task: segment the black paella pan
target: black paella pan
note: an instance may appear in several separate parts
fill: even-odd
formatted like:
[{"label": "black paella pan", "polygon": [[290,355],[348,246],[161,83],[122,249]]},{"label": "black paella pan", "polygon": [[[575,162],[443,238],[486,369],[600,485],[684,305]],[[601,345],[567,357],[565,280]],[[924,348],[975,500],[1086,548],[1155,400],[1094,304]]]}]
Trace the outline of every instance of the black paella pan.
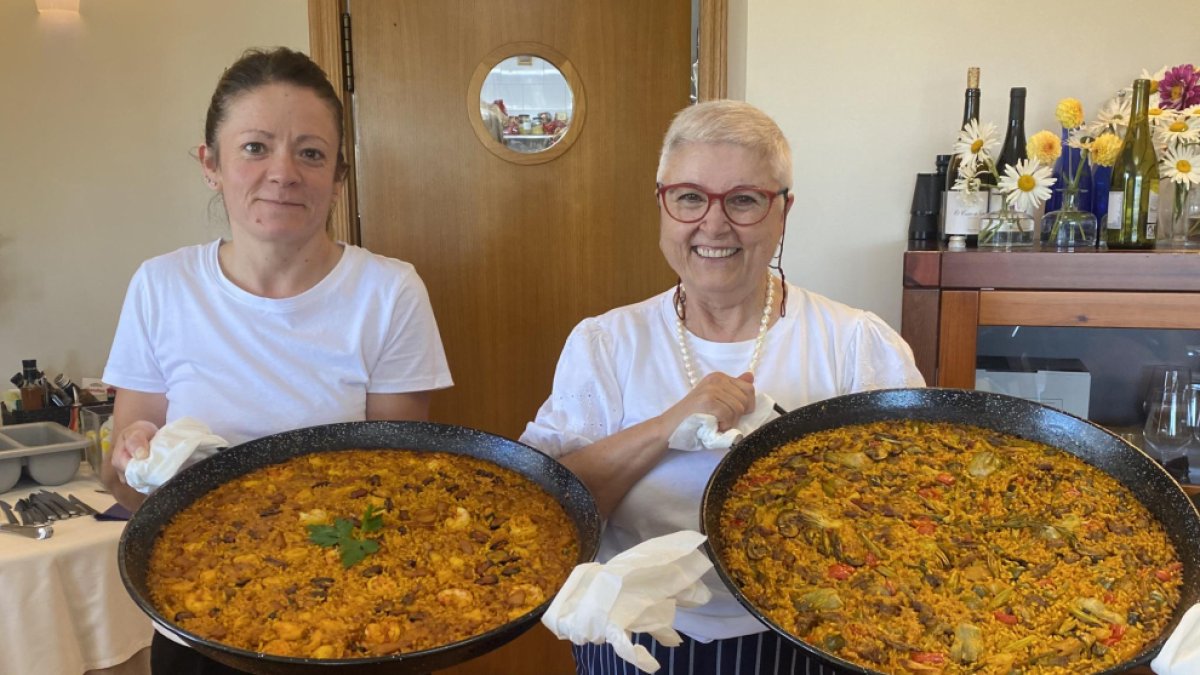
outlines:
[{"label": "black paella pan", "polygon": [[707,485],[701,508],[701,526],[708,538],[705,547],[720,577],[743,606],[773,631],[826,662],[846,672],[877,674],[790,635],[751,603],[732,580],[719,554],[727,544],[719,525],[720,514],[734,483],[759,458],[784,444],[814,432],[849,425],[896,419],[906,419],[971,424],[1061,448],[1119,480],[1165,528],[1183,563],[1183,582],[1180,601],[1166,630],[1135,657],[1097,675],[1116,675],[1151,661],[1188,608],[1200,601],[1200,513],[1181,488],[1156,461],[1104,428],[1064,412],[1023,399],[972,390],[927,388],[880,390],[837,397],[800,408],[770,422],[748,436],[722,460]]},{"label": "black paella pan", "polygon": [[119,570],[126,588],[139,607],[154,620],[209,657],[232,667],[262,675],[294,675],[335,671],[405,675],[445,668],[496,649],[530,628],[546,610],[552,598],[535,609],[491,631],[461,641],[421,651],[372,658],[324,660],[267,655],[243,650],[207,640],[177,627],[159,614],[149,599],[147,577],[150,555],[157,535],[174,515],[217,486],[262,467],[307,453],[353,449],[395,449],[399,451],[436,451],[475,457],[510,469],[533,481],[557,500],[578,529],[579,563],[592,561],[599,543],[600,520],[594,499],[581,482],[558,462],[532,448],[506,438],[463,427],[421,422],[375,422],[333,424],[290,431],[258,439],[226,450],[185,469],[147,498],[130,520],[119,542]]}]

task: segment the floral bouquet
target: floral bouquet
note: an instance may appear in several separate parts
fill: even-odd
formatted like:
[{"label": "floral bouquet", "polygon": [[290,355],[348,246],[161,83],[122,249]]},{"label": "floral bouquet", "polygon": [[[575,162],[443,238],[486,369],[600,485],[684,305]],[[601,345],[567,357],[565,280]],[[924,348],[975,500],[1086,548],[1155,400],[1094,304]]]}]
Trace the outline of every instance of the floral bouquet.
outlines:
[{"label": "floral bouquet", "polygon": [[1195,199],[1191,187],[1200,182],[1200,72],[1191,63],[1164,69],[1151,76],[1151,91],[1158,94],[1160,104],[1149,111],[1161,178],[1169,179],[1173,189],[1172,238],[1178,242],[1200,241],[1200,200]]},{"label": "floral bouquet", "polygon": [[[995,124],[971,121],[959,134],[954,150],[960,161],[959,176],[951,189],[962,191],[967,196],[979,194],[984,185],[991,185],[993,181],[1003,197],[1000,211],[981,218],[978,246],[1010,248],[1016,246],[1024,246],[1033,244],[1033,220],[1029,213],[1036,209],[1050,194],[1050,188],[1053,183],[1050,166],[1044,166],[1036,156],[1005,167],[1004,175],[1000,177],[992,154],[998,145]],[[1051,134],[1056,146],[1059,140]]]}]

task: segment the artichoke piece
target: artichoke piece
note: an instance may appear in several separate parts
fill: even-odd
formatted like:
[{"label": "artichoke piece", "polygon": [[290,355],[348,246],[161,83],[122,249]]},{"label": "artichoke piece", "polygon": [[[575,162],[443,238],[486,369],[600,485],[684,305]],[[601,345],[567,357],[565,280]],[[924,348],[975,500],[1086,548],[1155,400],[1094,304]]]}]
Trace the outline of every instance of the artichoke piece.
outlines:
[{"label": "artichoke piece", "polygon": [[855,469],[862,469],[867,463],[868,458],[866,454],[862,452],[828,452],[824,455],[826,461],[848,468]]},{"label": "artichoke piece", "polygon": [[1127,621],[1126,616],[1107,608],[1105,604],[1099,600],[1092,598],[1076,597],[1068,609],[1071,615],[1083,623],[1094,626],[1104,626],[1114,624],[1124,625]]},{"label": "artichoke piece", "polygon": [[968,466],[968,472],[972,477],[981,478],[989,476],[1001,467],[1001,460],[995,453],[988,451],[981,451],[972,456]]},{"label": "artichoke piece", "polygon": [[835,589],[825,588],[817,588],[793,596],[793,606],[798,612],[821,611],[828,611],[840,609],[843,605]]},{"label": "artichoke piece", "polygon": [[950,653],[951,658],[961,663],[974,663],[982,653],[983,647],[982,630],[978,627],[968,623],[959,623],[955,630],[955,638]]}]

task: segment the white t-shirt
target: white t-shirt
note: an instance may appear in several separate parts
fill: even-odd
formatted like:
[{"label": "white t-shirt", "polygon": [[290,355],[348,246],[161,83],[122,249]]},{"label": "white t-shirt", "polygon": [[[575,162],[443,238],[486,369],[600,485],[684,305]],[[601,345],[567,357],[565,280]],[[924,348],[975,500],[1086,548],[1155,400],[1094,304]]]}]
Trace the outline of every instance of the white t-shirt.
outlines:
[{"label": "white t-shirt", "polygon": [[103,380],[112,386],[168,396],[167,423],[188,415],[204,422],[233,445],[290,429],[328,423],[364,420],[367,393],[403,393],[443,388],[453,385],[426,290],[412,265],[342,243],[343,257],[324,279],[300,295],[284,299],[268,299],[246,292],[227,279],[218,265],[219,241],[186,247],[144,262],[130,282]]},{"label": "white t-shirt", "polygon": [[[689,386],[676,339],[672,290],[648,299],[581,322],[568,337],[558,363],[551,394],[520,440],[557,458],[660,414],[686,396]],[[755,377],[755,387],[789,410],[838,395],[881,388],[925,386],[906,342],[876,315],[842,304],[789,284],[787,311],[767,332]],[[669,451],[661,462],[633,486],[613,512],[603,533],[598,558],[601,562],[645,540],[684,529],[700,530],[699,508],[706,483],[727,450],[687,452]],[[714,598],[702,607],[677,610],[675,628],[699,641],[730,638],[760,632],[766,628],[736,602],[714,571],[704,578]],[[717,370],[736,376],[746,370],[755,342],[714,343],[689,335],[689,347],[698,378]]]}]

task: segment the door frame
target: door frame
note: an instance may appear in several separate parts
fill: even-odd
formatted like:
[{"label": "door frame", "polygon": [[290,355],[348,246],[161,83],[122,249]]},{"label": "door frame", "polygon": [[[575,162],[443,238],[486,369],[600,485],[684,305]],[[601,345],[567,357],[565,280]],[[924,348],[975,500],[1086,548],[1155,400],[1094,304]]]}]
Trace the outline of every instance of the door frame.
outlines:
[{"label": "door frame", "polygon": [[[308,0],[310,56],[326,73],[343,99],[344,117],[344,155],[349,167],[341,198],[333,207],[328,229],[334,239],[357,245],[361,242],[358,220],[354,144],[349,140],[355,138],[352,104],[345,96],[347,76],[342,47],[343,35],[342,18],[346,0]],[[698,73],[698,93],[701,101],[725,98],[727,94],[727,34],[728,0],[699,0]]]}]

